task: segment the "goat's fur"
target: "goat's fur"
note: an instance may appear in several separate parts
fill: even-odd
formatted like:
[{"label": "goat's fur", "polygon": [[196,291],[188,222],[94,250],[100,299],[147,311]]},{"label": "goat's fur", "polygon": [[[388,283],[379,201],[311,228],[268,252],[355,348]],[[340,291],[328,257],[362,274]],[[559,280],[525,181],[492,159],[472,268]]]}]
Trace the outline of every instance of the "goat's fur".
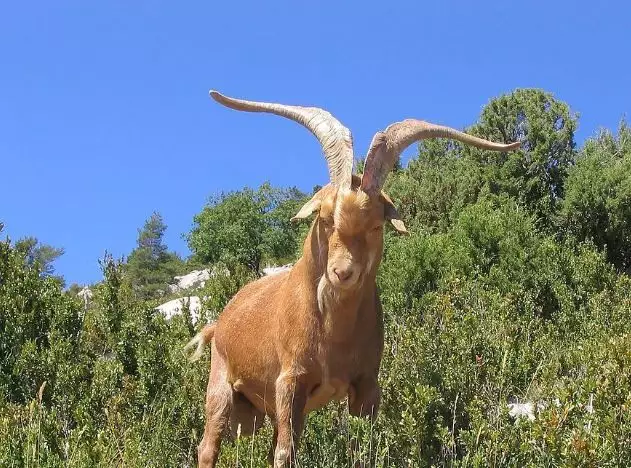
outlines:
[{"label": "goat's fur", "polygon": [[[277,468],[293,463],[306,414],[323,407],[332,401],[347,398],[350,415],[376,417],[380,402],[378,375],[383,347],[383,329],[382,310],[375,279],[382,255],[384,223],[389,220],[398,232],[407,232],[391,200],[381,190],[383,176],[378,173],[382,165],[389,171],[391,159],[403,144],[396,142],[400,135],[408,141],[415,132],[422,138],[426,127],[410,129],[406,125],[382,136],[385,143],[374,144],[370,182],[362,185],[362,177],[354,174],[348,186],[344,184],[345,164],[340,165],[339,177],[316,193],[299,211],[295,220],[316,214],[304,243],[302,256],[289,271],[259,279],[245,286],[233,297],[215,323],[206,326],[185,347],[193,350],[192,359],[201,358],[205,344],[211,344],[211,367],[206,399],[206,425],[203,439],[199,447],[199,466],[214,467],[218,459],[222,433],[229,426],[233,434],[252,435],[260,426],[267,415],[274,426],[274,438],[269,461]],[[302,108],[291,107],[288,112],[282,105],[260,104],[221,97],[231,107],[243,110],[272,112],[301,122]],[[339,130],[339,121],[330,127]],[[316,134],[321,141],[327,137]]]}]

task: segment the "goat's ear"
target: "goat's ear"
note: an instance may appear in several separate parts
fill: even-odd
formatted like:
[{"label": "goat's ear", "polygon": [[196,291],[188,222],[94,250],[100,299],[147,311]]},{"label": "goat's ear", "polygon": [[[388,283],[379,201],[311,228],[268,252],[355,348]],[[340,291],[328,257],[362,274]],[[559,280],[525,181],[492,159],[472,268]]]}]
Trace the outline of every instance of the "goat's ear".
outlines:
[{"label": "goat's ear", "polygon": [[291,221],[295,221],[303,219],[308,217],[314,212],[319,210],[321,206],[323,199],[331,194],[332,191],[337,190],[332,184],[327,184],[315,193],[312,198],[308,202],[304,204],[295,216],[291,218]]},{"label": "goat's ear", "polygon": [[388,195],[383,192],[381,194],[381,198],[384,204],[384,215],[386,220],[389,220],[395,229],[399,234],[409,234],[402,220],[398,211],[391,200]]},{"label": "goat's ear", "polygon": [[310,200],[304,204],[295,216],[291,218],[291,221],[297,221],[308,217],[315,211],[319,210],[321,203],[321,198],[318,193]]}]

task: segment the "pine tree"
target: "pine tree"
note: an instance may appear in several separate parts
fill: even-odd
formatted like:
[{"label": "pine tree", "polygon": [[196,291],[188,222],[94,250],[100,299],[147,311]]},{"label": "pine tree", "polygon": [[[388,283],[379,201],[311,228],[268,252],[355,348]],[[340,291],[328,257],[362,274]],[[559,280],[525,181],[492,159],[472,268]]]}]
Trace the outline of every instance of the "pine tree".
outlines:
[{"label": "pine tree", "polygon": [[137,295],[143,299],[153,299],[164,294],[173,278],[182,268],[183,262],[176,253],[168,252],[168,248],[162,240],[167,227],[162,217],[158,212],[154,212],[146,221],[143,228],[138,230],[137,246],[130,254],[127,261],[127,274]]}]

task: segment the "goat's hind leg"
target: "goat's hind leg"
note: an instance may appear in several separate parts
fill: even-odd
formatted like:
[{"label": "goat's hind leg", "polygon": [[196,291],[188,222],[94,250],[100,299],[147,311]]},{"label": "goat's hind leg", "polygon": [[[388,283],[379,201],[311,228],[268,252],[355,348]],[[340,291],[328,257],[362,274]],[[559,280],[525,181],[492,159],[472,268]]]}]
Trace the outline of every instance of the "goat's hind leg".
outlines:
[{"label": "goat's hind leg", "polygon": [[222,436],[224,431],[227,427],[227,423],[231,413],[233,404],[233,397],[232,388],[227,379],[227,370],[225,362],[222,357],[218,354],[213,342],[211,367],[207,390],[205,410],[206,414],[206,420],[204,434],[203,438],[198,448],[198,464],[200,468],[214,468],[218,460]]},{"label": "goat's hind leg", "polygon": [[257,409],[247,398],[244,394],[234,390],[235,387],[233,385],[233,403],[229,421],[231,432],[233,437],[242,436],[252,436],[262,427],[265,419],[265,413]]}]

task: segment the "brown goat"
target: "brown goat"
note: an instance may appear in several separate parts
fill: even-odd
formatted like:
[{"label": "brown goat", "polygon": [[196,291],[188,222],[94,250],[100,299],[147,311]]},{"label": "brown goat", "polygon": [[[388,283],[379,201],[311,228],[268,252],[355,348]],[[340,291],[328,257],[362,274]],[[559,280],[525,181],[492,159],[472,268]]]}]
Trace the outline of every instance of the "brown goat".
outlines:
[{"label": "brown goat", "polygon": [[214,467],[218,458],[222,433],[228,425],[235,433],[240,424],[241,435],[250,435],[262,425],[265,416],[269,416],[275,429],[269,461],[276,467],[283,467],[293,463],[306,414],[347,396],[350,415],[375,417],[380,403],[378,376],[383,346],[382,310],[375,279],[382,255],[384,223],[389,220],[398,232],[407,232],[391,200],[381,189],[387,175],[404,149],[415,141],[425,138],[446,137],[487,149],[505,151],[516,149],[520,143],[505,145],[493,143],[444,127],[416,120],[399,122],[376,134],[368,152],[363,176],[352,175],[353,155],[351,133],[328,113],[320,109],[236,100],[211,91],[211,96],[222,104],[238,110],[275,113],[301,123],[320,140],[329,166],[331,181],[300,209],[294,220],[317,214],[304,243],[303,254],[290,271],[259,279],[243,287],[230,301],[216,322],[206,326],[186,347],[197,347],[192,359],[200,357],[206,344],[211,343],[211,367],[206,399],[206,423],[203,439],[199,447],[198,462],[201,467]]}]

